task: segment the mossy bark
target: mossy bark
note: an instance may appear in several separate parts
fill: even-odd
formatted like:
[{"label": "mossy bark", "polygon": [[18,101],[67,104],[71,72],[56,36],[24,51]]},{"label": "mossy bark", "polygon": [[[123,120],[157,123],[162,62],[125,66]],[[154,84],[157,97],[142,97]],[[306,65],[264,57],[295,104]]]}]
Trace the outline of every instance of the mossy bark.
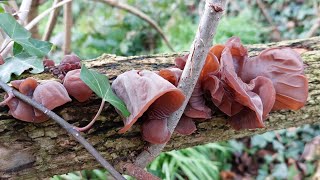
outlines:
[{"label": "mossy bark", "polygon": [[[38,124],[27,123],[13,119],[8,113],[7,108],[0,107],[0,179],[33,179],[47,177],[57,174],[61,174],[73,171],[87,169],[100,168],[99,164],[94,160],[90,154],[70,136],[52,120]],[[300,126],[306,124],[311,124],[319,122],[320,114],[320,37],[301,40],[287,41],[262,45],[249,45],[250,55],[255,55],[267,47],[283,47],[285,46],[299,49],[305,51],[302,55],[305,66],[305,72],[308,77],[309,83],[309,96],[308,101],[305,107],[298,111],[279,111],[271,113],[266,123],[266,128],[254,130],[236,131],[230,128],[226,122],[226,116],[220,113],[216,113],[212,119],[204,122],[197,123],[197,131],[189,136],[181,136],[174,134],[164,150],[180,149],[207,143],[239,138],[277,129]],[[142,140],[140,134],[140,125],[139,121],[129,132],[122,134],[116,133],[123,125],[122,121],[113,108],[107,104],[102,114],[91,130],[83,135],[102,153],[106,159],[116,166],[122,161],[131,161],[139,154],[147,143]],[[119,74],[132,69],[143,69],[156,70],[167,67],[172,66],[174,62],[174,58],[185,53],[173,54],[127,57],[122,57],[105,54],[94,60],[85,61],[85,65],[108,75],[112,81]],[[70,123],[79,126],[85,125],[94,115],[99,107],[100,101],[97,97],[92,97],[89,101],[82,103],[74,101],[54,110]],[[49,74],[40,74],[35,76],[37,79],[47,79],[54,78]],[[4,93],[2,91],[0,97],[1,99]]]}]

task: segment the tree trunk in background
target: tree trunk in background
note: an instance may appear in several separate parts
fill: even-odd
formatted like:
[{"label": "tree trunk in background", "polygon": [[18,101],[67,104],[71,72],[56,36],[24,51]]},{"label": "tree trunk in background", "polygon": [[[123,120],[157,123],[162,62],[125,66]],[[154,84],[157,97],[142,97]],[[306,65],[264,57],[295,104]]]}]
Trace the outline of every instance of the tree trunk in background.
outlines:
[{"label": "tree trunk in background", "polygon": [[[38,7],[40,4],[40,0],[33,0],[31,5],[29,14],[28,15],[27,21],[28,23],[32,21],[34,18],[38,16]],[[41,39],[41,37],[39,33],[38,26],[39,25],[35,25],[31,30],[30,28],[30,33],[31,33],[33,38],[37,39]]]},{"label": "tree trunk in background", "polygon": [[[71,137],[61,128],[57,124],[50,120],[44,123],[37,124],[27,123],[13,119],[7,112],[7,108],[0,108],[0,179],[6,178],[21,179],[49,177],[56,174],[61,174],[77,170],[100,168],[99,164]],[[165,150],[179,149],[207,143],[221,141],[259,134],[273,130],[299,126],[319,122],[320,114],[320,37],[310,39],[287,41],[262,45],[249,45],[250,55],[256,55],[265,48],[272,47],[282,47],[286,46],[306,51],[302,55],[306,67],[305,71],[309,81],[309,96],[308,101],[305,107],[298,111],[279,111],[271,113],[266,123],[266,128],[255,130],[236,131],[230,128],[226,123],[226,116],[220,113],[216,113],[212,119],[197,124],[197,131],[189,136],[182,136],[175,134],[167,145]],[[116,166],[121,161],[129,161],[134,159],[142,150],[146,143],[141,140],[140,131],[140,122],[132,127],[132,130],[124,134],[118,134],[117,132],[123,125],[122,121],[113,108],[107,104],[102,114],[94,126],[85,136],[102,154],[106,159]],[[85,61],[86,66],[107,74],[112,81],[119,74],[132,69],[141,69],[156,70],[168,67],[173,65],[174,58],[183,54],[177,54],[123,57],[105,54],[93,61]],[[84,126],[94,116],[100,105],[100,101],[97,97],[92,97],[89,102],[81,103],[74,101],[54,110],[70,123],[80,126]],[[34,77],[41,79],[48,79],[53,77],[49,74],[39,74]]]}]

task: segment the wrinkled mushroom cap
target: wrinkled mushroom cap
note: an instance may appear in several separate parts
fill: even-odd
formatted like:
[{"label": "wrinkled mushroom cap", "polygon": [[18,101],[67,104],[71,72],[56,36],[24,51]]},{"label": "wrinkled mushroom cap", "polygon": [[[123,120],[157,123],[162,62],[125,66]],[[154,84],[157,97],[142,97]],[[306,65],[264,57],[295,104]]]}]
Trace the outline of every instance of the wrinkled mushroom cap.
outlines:
[{"label": "wrinkled mushroom cap", "polygon": [[[33,99],[43,105],[47,108],[51,110],[66,103],[71,101],[71,99],[68,94],[66,90],[62,84],[58,82],[54,81],[48,81],[38,85],[38,86],[35,90],[33,95]],[[35,112],[36,116],[40,116],[44,113],[40,113],[39,111],[37,111]]]},{"label": "wrinkled mushroom cap", "polygon": [[[112,88],[118,97],[123,100],[127,107],[130,113],[131,113],[129,117],[124,118],[124,127],[118,132],[122,133],[126,132],[149,107],[157,100],[162,103],[163,101],[169,109],[173,109],[181,106],[185,98],[184,94],[172,84],[164,79],[160,76],[153,72],[146,70],[139,71],[135,70],[131,70],[120,75],[114,80],[112,84]],[[162,101],[161,99],[162,96],[166,98]],[[164,96],[166,93],[169,95]]]},{"label": "wrinkled mushroom cap", "polygon": [[63,85],[66,89],[69,95],[73,97],[79,101],[79,102],[83,102],[89,99],[93,93],[91,89],[80,79],[80,75],[81,69],[77,69],[75,70],[69,71],[66,75],[63,82]]},{"label": "wrinkled mushroom cap", "polygon": [[293,50],[289,48],[272,48],[263,51],[257,56],[246,61],[241,77],[244,81],[248,82],[258,76],[263,76],[269,78],[273,83],[276,93],[276,100],[274,105],[273,110],[285,109],[289,109],[296,110],[301,108],[305,103],[307,99],[308,95],[308,83],[307,79],[304,74],[303,69],[303,63],[301,58],[299,54]]}]

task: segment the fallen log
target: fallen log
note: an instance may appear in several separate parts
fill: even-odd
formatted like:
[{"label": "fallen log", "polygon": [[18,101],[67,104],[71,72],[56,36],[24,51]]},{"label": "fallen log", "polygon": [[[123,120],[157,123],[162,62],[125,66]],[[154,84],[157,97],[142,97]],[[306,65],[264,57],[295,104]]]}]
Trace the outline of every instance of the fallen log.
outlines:
[{"label": "fallen log", "polygon": [[[91,155],[59,126],[51,120],[43,123],[37,124],[28,123],[16,120],[8,114],[8,109],[5,107],[0,107],[0,179],[28,179],[49,177],[56,174],[61,174],[78,170],[99,168],[99,164],[95,161]],[[305,72],[309,81],[309,94],[308,101],[305,107],[298,111],[279,111],[271,113],[266,122],[266,128],[254,130],[236,131],[230,128],[226,122],[226,116],[217,112],[212,119],[204,122],[197,123],[197,131],[189,136],[182,136],[175,134],[165,148],[166,151],[194,146],[211,142],[221,141],[243,137],[283,128],[295,127],[307,124],[319,123],[320,114],[320,37],[289,41],[284,41],[276,43],[264,44],[248,45],[250,56],[256,55],[266,48],[273,47],[290,47],[300,51],[305,65]],[[140,133],[140,122],[133,126],[132,130],[124,134],[118,134],[117,132],[123,125],[121,118],[111,106],[107,103],[103,112],[91,130],[84,135],[107,160],[117,167],[119,163],[133,160],[142,150],[146,144],[141,138]],[[97,70],[108,75],[111,80],[121,73],[133,69],[142,69],[157,70],[163,68],[172,66],[175,57],[183,55],[184,53],[178,54],[170,54],[124,57],[105,54],[93,60],[85,61],[86,66]],[[89,101],[81,103],[74,101],[54,110],[70,123],[78,126],[82,126],[87,124],[95,114],[99,107],[100,101],[97,97],[93,96]],[[47,79],[54,78],[49,74],[44,73],[37,75],[32,75],[38,79]],[[0,91],[0,99],[3,98],[4,92]]]}]

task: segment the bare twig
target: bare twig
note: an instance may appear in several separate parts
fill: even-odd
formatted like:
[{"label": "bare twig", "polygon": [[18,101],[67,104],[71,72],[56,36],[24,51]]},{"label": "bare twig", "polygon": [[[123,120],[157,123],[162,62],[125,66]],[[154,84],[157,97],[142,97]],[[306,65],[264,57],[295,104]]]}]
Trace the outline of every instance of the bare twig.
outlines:
[{"label": "bare twig", "polygon": [[127,11],[130,13],[135,15],[142,19],[151,25],[160,35],[163,39],[170,50],[174,52],[174,49],[170,43],[168,39],[162,30],[157,23],[146,14],[141,11],[138,9],[127,4],[120,2],[116,0],[94,0],[97,1],[102,2],[114,7]]},{"label": "bare twig", "polygon": [[26,20],[27,20],[28,14],[30,10],[32,2],[32,0],[23,0],[20,6],[19,11],[20,13],[18,15],[20,21],[22,25],[24,25]]},{"label": "bare twig", "polygon": [[[65,0],[52,7],[43,12],[34,19],[26,26],[24,27],[28,30],[29,30],[41,20],[45,17],[52,11],[55,9],[60,7],[67,3],[73,1],[71,0]],[[1,55],[4,59],[11,50],[13,46],[13,42],[12,42],[6,47],[8,48],[5,48],[1,54]]]},{"label": "bare twig", "polygon": [[274,37],[274,40],[278,41],[281,40],[280,33],[280,31],[279,31],[277,26],[274,23],[272,19],[266,10],[267,9],[265,5],[261,0],[258,0],[256,1],[258,6],[265,18],[272,27],[274,34],[273,33]]},{"label": "bare twig", "polygon": [[[212,44],[212,40],[216,30],[219,21],[222,15],[223,9],[225,5],[226,1],[224,0],[207,0],[205,5],[205,9],[200,21],[197,33],[194,41],[191,47],[189,56],[181,77],[178,88],[182,90],[186,96],[185,100],[182,106],[168,118],[168,130],[172,133],[183,113],[192,93],[206,59],[209,49]],[[151,145],[138,156],[134,163],[140,167],[144,167],[152,160],[161,153],[166,144],[161,144],[159,145]]]},{"label": "bare twig", "polygon": [[29,104],[35,108],[39,110],[45,114],[60,125],[62,127],[69,133],[80,143],[84,146],[91,155],[95,157],[95,158],[104,168],[108,170],[111,175],[117,179],[119,179],[124,180],[124,179],[121,174],[114,169],[99,153],[96,149],[79,134],[79,132],[74,129],[72,125],[71,125],[59,116],[52,111],[35,101],[15,90],[2,81],[0,81],[0,87],[8,93],[8,94],[13,93],[14,96]]},{"label": "bare twig", "polygon": [[139,180],[160,180],[160,178],[159,178],[144,170],[144,169],[137,166],[131,163],[124,163],[120,165],[124,170],[124,174],[125,173],[129,175],[134,177]]},{"label": "bare twig", "polygon": [[310,38],[311,37],[315,35],[313,34],[316,34],[319,29],[320,25],[320,18],[316,19],[316,21],[310,29],[306,36],[306,38]]},{"label": "bare twig", "polygon": [[[58,16],[60,9],[61,8],[57,8],[53,10],[50,15],[49,20],[47,23],[46,27],[45,32],[43,35],[42,40],[44,41],[48,41],[50,38],[52,34],[54,28],[56,24]],[[62,0],[54,0],[53,4],[51,5],[54,6]]]},{"label": "bare twig", "polygon": [[0,54],[4,51],[13,40],[12,39],[8,39],[10,40],[4,42],[3,47],[0,51]]},{"label": "bare twig", "polygon": [[70,2],[64,5],[64,41],[63,48],[62,48],[65,55],[70,54],[71,52],[71,39],[72,31],[71,33],[72,27],[72,2]]},{"label": "bare twig", "polygon": [[65,5],[65,4],[70,2],[73,0],[64,0],[62,1],[56,5],[50,8],[43,12],[34,19],[26,26],[24,27],[28,30],[29,30],[41,20],[45,17],[49,15],[53,10],[60,7],[61,6]]}]

